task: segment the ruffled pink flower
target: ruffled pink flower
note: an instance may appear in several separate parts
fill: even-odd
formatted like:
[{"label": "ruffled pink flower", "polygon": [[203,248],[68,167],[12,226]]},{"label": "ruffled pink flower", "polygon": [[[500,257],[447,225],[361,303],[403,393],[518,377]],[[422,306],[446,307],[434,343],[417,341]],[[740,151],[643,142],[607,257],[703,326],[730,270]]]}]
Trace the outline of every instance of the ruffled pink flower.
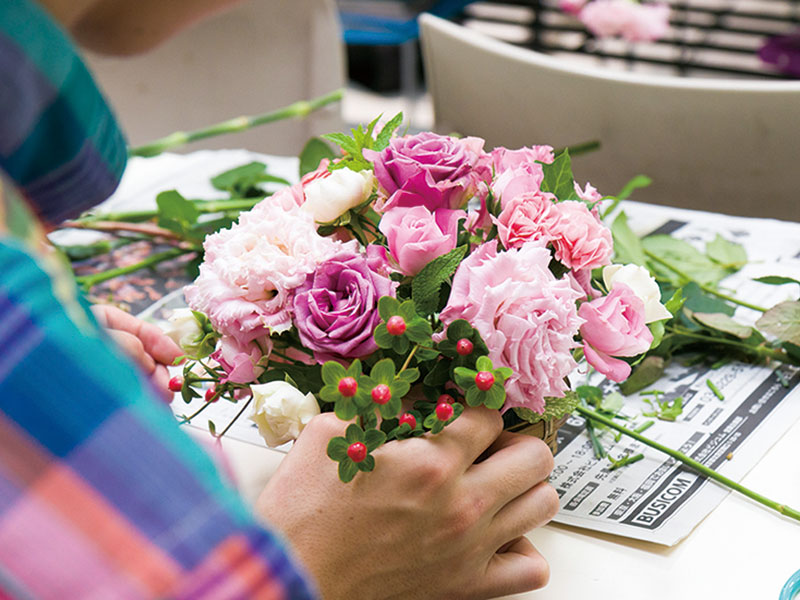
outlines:
[{"label": "ruffled pink flower", "polygon": [[644,303],[627,285],[616,283],[608,295],[582,304],[577,312],[585,321],[580,328],[585,356],[590,365],[610,379],[617,382],[624,381],[630,374],[631,368],[628,363],[615,357],[632,357],[647,351],[653,340],[653,336],[646,324]]},{"label": "ruffled pink flower", "polygon": [[664,4],[647,5],[629,0],[594,0],[582,8],[579,14],[579,19],[593,35],[599,38],[620,36],[629,41],[651,41],[659,39],[669,32],[669,7]]},{"label": "ruffled pink flower", "polygon": [[418,206],[406,209],[393,209],[384,214],[379,224],[380,231],[386,235],[390,252],[402,272],[407,275],[416,275],[428,262],[454,249],[457,243],[458,221],[466,218],[466,213],[461,210],[440,209],[433,213],[423,206]]},{"label": "ruffled pink flower", "polygon": [[496,176],[491,185],[492,192],[495,198],[500,200],[502,208],[518,196],[539,191],[543,178],[543,172],[542,165],[538,162],[550,163],[554,160],[552,146],[534,146],[515,150],[510,150],[501,147],[493,150],[491,155]]},{"label": "ruffled pink flower", "polygon": [[260,203],[250,211],[241,215],[238,223],[230,228],[208,236],[204,242],[205,258],[196,281],[185,289],[185,296],[190,307],[207,315],[215,329],[225,336],[233,337],[241,347],[264,335],[288,330],[292,326],[291,297],[294,289],[305,282],[307,275],[343,247],[341,243],[317,234],[313,216],[297,207],[293,190],[288,188]]},{"label": "ruffled pink flower", "polygon": [[375,176],[378,181],[382,197],[375,205],[376,210],[384,212],[396,207],[424,206],[433,212],[441,208],[455,209],[460,207],[475,194],[481,181],[489,181],[491,177],[488,157],[483,151],[484,142],[481,138],[469,137],[458,139],[426,132],[415,135],[393,138],[387,148],[380,152],[364,150],[364,157],[373,163]]},{"label": "ruffled pink flower", "polygon": [[577,15],[586,3],[589,0],[559,0],[558,6],[560,10],[569,14]]},{"label": "ruffled pink flower", "polygon": [[495,220],[498,230],[498,235],[505,248],[517,248],[529,241],[542,241],[543,245],[553,240],[559,229],[560,214],[554,201],[556,196],[538,190],[516,196],[505,204],[503,210]]},{"label": "ruffled pink flower", "polygon": [[520,406],[542,413],[545,406],[545,397],[562,397],[566,389],[564,379],[576,366],[570,351],[577,346],[574,338],[582,321],[578,316],[575,303],[581,294],[574,290],[566,279],[556,279],[548,267],[551,257],[546,248],[533,242],[525,244],[520,248],[498,253],[496,240],[481,246],[463,261],[455,274],[448,304],[441,314],[441,320],[446,324],[460,318],[466,319],[477,329],[487,345],[494,365],[510,367],[515,372],[506,384],[507,397],[505,408]]},{"label": "ruffled pink flower", "polygon": [[551,239],[555,250],[555,258],[569,268],[577,270],[592,269],[609,264],[613,248],[613,240],[610,230],[588,208],[586,204],[580,201],[564,201],[554,205],[559,217],[550,230]]}]

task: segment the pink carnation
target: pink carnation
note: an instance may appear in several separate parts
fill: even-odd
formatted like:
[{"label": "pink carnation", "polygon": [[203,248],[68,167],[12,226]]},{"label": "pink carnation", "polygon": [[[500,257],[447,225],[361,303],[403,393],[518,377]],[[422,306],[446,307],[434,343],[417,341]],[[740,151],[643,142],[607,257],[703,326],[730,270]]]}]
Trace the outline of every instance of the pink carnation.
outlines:
[{"label": "pink carnation", "polygon": [[205,258],[196,281],[185,289],[185,296],[190,307],[207,315],[215,329],[222,334],[236,339],[238,344],[244,346],[254,339],[272,332],[282,332],[292,326],[291,305],[292,291],[304,282],[320,263],[332,256],[342,247],[341,243],[317,234],[313,216],[297,207],[295,191],[287,188],[240,216],[239,222],[230,228],[208,236],[204,244]]},{"label": "pink carnation", "polygon": [[559,216],[550,232],[556,259],[569,268],[577,270],[592,269],[609,264],[613,248],[613,240],[610,230],[604,226],[597,216],[590,211],[585,203],[580,201],[565,201],[554,204]]},{"label": "pink carnation", "polygon": [[574,303],[581,294],[573,289],[567,279],[556,279],[548,267],[551,257],[548,249],[535,243],[528,243],[519,248],[498,254],[496,241],[482,245],[461,263],[455,275],[448,304],[441,314],[441,320],[446,324],[460,318],[466,319],[477,329],[488,347],[494,365],[510,367],[515,372],[506,385],[507,397],[505,408],[520,406],[542,413],[545,406],[545,397],[561,397],[567,388],[564,379],[576,366],[570,351],[577,345],[574,340],[581,322]]},{"label": "pink carnation", "polygon": [[645,5],[629,0],[596,0],[587,4],[580,11],[579,18],[589,31],[598,38],[620,36],[629,41],[652,41],[663,37],[669,30],[669,7],[663,4],[651,5]]},{"label": "pink carnation", "polygon": [[590,365],[613,381],[622,382],[629,376],[631,369],[629,363],[614,357],[625,356],[635,356],[648,350],[653,340],[653,336],[646,324],[644,303],[626,284],[616,283],[609,294],[581,305],[578,313],[586,322],[580,327],[585,356]]},{"label": "pink carnation", "polygon": [[505,248],[517,248],[529,241],[542,241],[546,244],[552,240],[559,229],[560,214],[554,201],[556,196],[548,193],[541,192],[537,190],[519,195],[504,204],[504,208],[495,221],[498,228],[498,235]]}]

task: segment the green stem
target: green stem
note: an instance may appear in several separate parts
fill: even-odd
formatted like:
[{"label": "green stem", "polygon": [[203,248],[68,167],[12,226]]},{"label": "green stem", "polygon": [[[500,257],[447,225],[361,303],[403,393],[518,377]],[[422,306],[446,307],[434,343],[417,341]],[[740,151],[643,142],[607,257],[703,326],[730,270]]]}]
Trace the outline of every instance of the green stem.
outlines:
[{"label": "green stem", "polygon": [[204,404],[197,410],[189,416],[181,416],[181,420],[179,424],[183,425],[184,424],[190,424],[192,419],[193,419],[205,410],[212,402],[204,402]]},{"label": "green stem", "polygon": [[173,248],[160,253],[154,254],[143,260],[137,263],[90,275],[76,277],[76,281],[86,290],[90,289],[94,286],[105,281],[143,269],[191,252],[196,252],[197,248]]},{"label": "green stem", "polygon": [[[260,196],[252,198],[234,198],[223,200],[191,200],[200,214],[204,214],[231,211],[249,210],[264,198]],[[74,223],[90,223],[94,221],[116,221],[134,223],[150,220],[158,216],[160,212],[157,208],[149,210],[131,211],[112,213],[104,213],[90,214],[75,220]]]},{"label": "green stem", "polygon": [[339,89],[309,101],[300,101],[274,111],[254,116],[243,116],[235,118],[201,129],[190,132],[179,131],[145,145],[129,149],[128,156],[152,157],[174,148],[196,141],[219,135],[245,131],[257,126],[289,118],[301,118],[327,105],[342,99],[344,90]]},{"label": "green stem", "polygon": [[575,409],[585,418],[599,422],[670,456],[683,463],[702,475],[736,491],[761,504],[791,518],[800,521],[800,512],[785,505],[780,504],[761,495],[722,475],[679,451],[674,450],[616,423],[611,419],[607,418],[602,415],[583,406],[579,406]]},{"label": "green stem", "polygon": [[753,346],[731,339],[695,333],[685,329],[676,327],[671,327],[671,333],[710,344],[719,344],[732,346],[741,350],[741,351],[752,355],[754,353],[761,358],[771,358],[780,362],[795,364],[790,359],[788,355],[782,351],[762,346]]},{"label": "green stem", "polygon": [[244,412],[253,400],[252,393],[244,405],[232,420],[228,424],[222,432],[215,436],[217,440],[221,439],[228,431],[232,426],[240,417]]},{"label": "green stem", "polygon": [[409,365],[412,358],[420,346],[418,343],[411,351],[407,357],[400,370],[399,373],[402,373],[408,366]]},{"label": "green stem", "polygon": [[692,282],[696,283],[702,290],[717,297],[732,303],[761,312],[766,312],[768,309],[735,298],[719,291],[711,287],[701,283],[693,279],[680,269],[664,259],[645,249],[644,253],[651,259],[672,271],[687,283]]},{"label": "green stem", "polygon": [[600,149],[602,143],[598,140],[593,140],[569,146],[563,149],[556,150],[553,154],[557,155],[566,150],[569,152],[570,157],[572,157],[592,152]]}]

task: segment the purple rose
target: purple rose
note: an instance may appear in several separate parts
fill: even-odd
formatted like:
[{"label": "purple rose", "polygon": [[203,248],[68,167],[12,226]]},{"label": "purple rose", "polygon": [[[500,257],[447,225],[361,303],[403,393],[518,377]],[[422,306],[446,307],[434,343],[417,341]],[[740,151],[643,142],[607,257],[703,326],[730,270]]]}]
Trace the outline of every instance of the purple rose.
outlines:
[{"label": "purple rose", "polygon": [[432,214],[425,206],[417,206],[408,209],[400,208],[388,211],[383,215],[379,227],[387,238],[390,252],[404,274],[415,275],[430,261],[454,249],[457,242],[458,220],[466,218],[466,212],[459,210],[441,209]]},{"label": "purple rose", "polygon": [[372,270],[366,258],[345,250],[319,265],[295,291],[293,303],[295,325],[304,346],[314,352],[315,359],[319,362],[334,359],[362,357],[378,349],[371,335],[380,320],[377,308],[380,296],[395,296],[396,283]]},{"label": "purple rose", "polygon": [[456,209],[475,194],[481,181],[489,182],[491,178],[490,158],[483,150],[483,139],[472,137],[457,139],[428,132],[424,132],[417,135],[393,138],[388,147],[379,152],[364,149],[364,156],[373,163],[375,175],[386,198],[376,208],[384,212],[396,207],[424,206],[432,212],[440,208]]}]

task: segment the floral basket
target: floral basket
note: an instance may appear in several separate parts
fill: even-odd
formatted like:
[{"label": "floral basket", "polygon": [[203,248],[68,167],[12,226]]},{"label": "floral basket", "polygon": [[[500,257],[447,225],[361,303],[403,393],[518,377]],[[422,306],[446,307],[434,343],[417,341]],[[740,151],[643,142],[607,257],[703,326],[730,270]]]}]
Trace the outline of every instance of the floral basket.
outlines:
[{"label": "floral basket", "polygon": [[401,114],[376,131],[377,120],[351,133],[325,136],[338,150],[317,139],[309,145],[300,163],[310,165],[300,182],[275,194],[240,215],[237,224],[206,237],[198,278],[184,293],[191,309],[173,316],[174,336],[192,358],[171,386],[188,402],[205,391],[205,400],[243,402],[269,446],[294,439],[313,416],[327,410],[350,423],[344,436],[332,439],[327,451],[345,482],[375,466],[374,451],[386,442],[440,432],[470,406],[502,411],[507,428],[543,438],[555,451],[555,432],[579,401],[566,380],[581,358],[613,380],[624,381],[638,357],[658,344],[664,321],[673,315],[660,302],[659,288],[647,270],[635,264],[611,265],[612,234],[600,219],[601,195],[591,186],[574,183],[568,151],[556,153],[548,146],[484,151],[482,139],[449,137],[428,133],[397,135]]}]

